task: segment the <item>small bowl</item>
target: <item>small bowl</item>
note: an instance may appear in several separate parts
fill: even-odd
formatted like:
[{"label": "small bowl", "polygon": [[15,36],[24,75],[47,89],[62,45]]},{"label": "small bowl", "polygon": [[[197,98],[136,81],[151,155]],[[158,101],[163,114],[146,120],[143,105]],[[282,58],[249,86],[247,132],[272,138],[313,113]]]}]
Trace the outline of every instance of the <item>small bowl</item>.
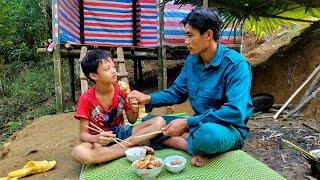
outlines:
[{"label": "small bowl", "polygon": [[178,155],[174,156],[170,156],[165,158],[164,161],[166,169],[173,173],[178,173],[182,171],[184,168],[185,170],[186,164],[186,159],[184,157],[180,156],[176,156]]},{"label": "small bowl", "polygon": [[134,161],[132,164],[132,168],[134,172],[142,178],[145,179],[152,179],[159,175],[163,168],[164,164],[163,160],[160,158],[155,157],[155,159],[159,160],[161,162],[161,166],[157,168],[151,169],[138,169],[135,165],[139,160]]},{"label": "small bowl", "polygon": [[133,162],[137,160],[145,157],[146,155],[146,149],[145,149],[141,147],[135,147],[131,148],[125,151],[126,157],[129,161]]},{"label": "small bowl", "polygon": [[[316,178],[319,179],[320,179],[320,160],[316,161],[311,159],[307,157],[303,154],[301,155],[305,158],[306,158],[311,166],[311,175]],[[317,149],[309,151],[309,153],[315,156],[319,159],[320,159],[320,149]]]}]

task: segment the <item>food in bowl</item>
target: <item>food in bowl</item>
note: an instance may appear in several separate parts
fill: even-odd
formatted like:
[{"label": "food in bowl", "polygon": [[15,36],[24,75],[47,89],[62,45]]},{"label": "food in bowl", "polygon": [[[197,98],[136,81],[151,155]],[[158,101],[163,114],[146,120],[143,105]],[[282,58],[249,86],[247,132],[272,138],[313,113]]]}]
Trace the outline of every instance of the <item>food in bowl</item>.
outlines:
[{"label": "food in bowl", "polygon": [[146,155],[148,156],[144,158],[139,160],[135,163],[135,167],[139,169],[150,169],[159,168],[161,166],[161,162],[152,155]]},{"label": "food in bowl", "polygon": [[155,157],[152,155],[146,155],[148,156],[144,158],[136,161],[132,163],[132,168],[136,174],[145,179],[154,178],[159,175],[162,170],[164,163],[162,159]]},{"label": "food in bowl", "polygon": [[185,169],[186,165],[186,159],[184,157],[176,155],[177,156],[170,156],[165,158],[164,160],[165,166],[167,170],[174,173],[178,173]]},{"label": "food in bowl", "polygon": [[178,159],[176,159],[172,161],[169,163],[172,165],[181,165],[182,164],[182,160]]},{"label": "food in bowl", "polygon": [[139,159],[146,157],[146,149],[145,149],[142,147],[134,147],[132,148],[131,148],[125,151],[126,157],[129,161],[133,162]]}]

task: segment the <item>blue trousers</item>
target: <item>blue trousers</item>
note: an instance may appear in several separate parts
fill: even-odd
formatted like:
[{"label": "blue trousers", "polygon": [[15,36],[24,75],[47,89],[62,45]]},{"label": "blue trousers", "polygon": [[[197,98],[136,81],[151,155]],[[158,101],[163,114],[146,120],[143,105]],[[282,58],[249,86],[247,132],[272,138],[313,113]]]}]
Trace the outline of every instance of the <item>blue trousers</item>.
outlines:
[{"label": "blue trousers", "polygon": [[[207,122],[209,123],[201,123],[197,126],[189,129],[189,134],[187,142],[188,146],[188,152],[192,155],[210,155],[214,154],[242,148],[243,144],[244,144],[244,140],[237,129],[230,125],[224,125],[213,123]],[[166,147],[160,142],[167,138],[161,134],[150,140],[150,145],[155,149],[162,149]],[[171,121],[182,117],[172,116],[163,116],[163,117],[167,123],[171,122]],[[148,120],[155,116],[147,116],[141,120],[143,121]]]},{"label": "blue trousers", "polygon": [[224,125],[213,123],[207,122],[209,123],[200,123],[199,126],[189,129],[188,146],[188,152],[193,155],[210,155],[214,154],[242,148],[243,144],[244,144],[244,140],[237,129],[230,125]]}]

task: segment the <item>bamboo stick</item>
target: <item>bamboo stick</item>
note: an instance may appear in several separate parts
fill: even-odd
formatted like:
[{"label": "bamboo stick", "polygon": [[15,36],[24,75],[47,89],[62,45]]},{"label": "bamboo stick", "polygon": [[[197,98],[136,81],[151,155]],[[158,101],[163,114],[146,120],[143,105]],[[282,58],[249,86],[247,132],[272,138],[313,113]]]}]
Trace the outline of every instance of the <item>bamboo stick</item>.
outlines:
[{"label": "bamboo stick", "polygon": [[309,76],[305,82],[304,80],[304,82],[290,97],[287,101],[278,111],[273,117],[273,119],[277,119],[277,118],[279,115],[286,107],[292,100],[301,90],[312,78],[320,69],[320,65],[318,65]]}]

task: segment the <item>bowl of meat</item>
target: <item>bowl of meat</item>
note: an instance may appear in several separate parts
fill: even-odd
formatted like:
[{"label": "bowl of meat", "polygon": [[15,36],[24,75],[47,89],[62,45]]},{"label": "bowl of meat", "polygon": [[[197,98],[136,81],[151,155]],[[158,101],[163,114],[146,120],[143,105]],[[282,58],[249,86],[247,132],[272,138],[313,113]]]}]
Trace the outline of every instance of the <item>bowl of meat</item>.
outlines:
[{"label": "bowl of meat", "polygon": [[134,172],[142,178],[145,179],[152,179],[159,175],[163,168],[164,164],[163,160],[154,156],[149,154],[144,158],[137,160],[132,163],[132,168]]}]

